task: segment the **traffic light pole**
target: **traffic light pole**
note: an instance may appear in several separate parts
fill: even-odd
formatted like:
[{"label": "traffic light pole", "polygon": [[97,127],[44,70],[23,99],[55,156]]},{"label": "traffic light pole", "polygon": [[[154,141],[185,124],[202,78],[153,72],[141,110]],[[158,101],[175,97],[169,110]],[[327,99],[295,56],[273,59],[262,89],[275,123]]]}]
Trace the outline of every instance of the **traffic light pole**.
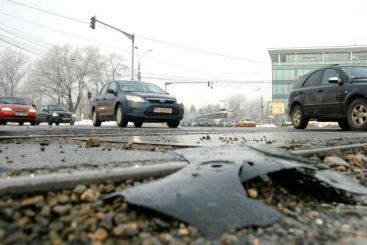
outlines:
[{"label": "traffic light pole", "polygon": [[122,33],[128,38],[132,41],[132,48],[131,53],[132,51],[131,64],[131,79],[133,82],[134,78],[134,42],[135,37],[134,34],[130,34],[119,29],[101,21],[97,20],[95,16],[94,16],[90,18],[91,22],[90,27],[93,29],[95,29],[95,23],[97,22],[109,27]]}]

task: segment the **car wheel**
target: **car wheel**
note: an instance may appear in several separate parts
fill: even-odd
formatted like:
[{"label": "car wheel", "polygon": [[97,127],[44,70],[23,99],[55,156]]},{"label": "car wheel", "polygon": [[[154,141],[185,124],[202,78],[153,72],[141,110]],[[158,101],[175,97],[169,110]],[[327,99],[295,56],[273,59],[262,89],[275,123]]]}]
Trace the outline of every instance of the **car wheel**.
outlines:
[{"label": "car wheel", "polygon": [[50,127],[53,123],[52,119],[50,118],[48,118],[48,125],[50,125]]},{"label": "car wheel", "polygon": [[19,122],[19,126],[23,126],[24,124],[24,122]]},{"label": "car wheel", "polygon": [[172,121],[168,121],[167,124],[169,128],[177,128],[179,126],[180,122],[179,120],[170,120]]},{"label": "car wheel", "polygon": [[30,121],[31,126],[33,126],[37,125],[37,122],[36,121],[32,121],[31,123]]},{"label": "car wheel", "polygon": [[128,121],[124,118],[124,114],[122,105],[118,105],[115,112],[116,120],[118,126],[121,127],[126,127],[128,123]]},{"label": "car wheel", "polygon": [[339,120],[338,123],[339,127],[343,130],[349,130],[351,129],[349,124],[347,120],[343,119],[341,120]]},{"label": "car wheel", "polygon": [[304,129],[307,127],[309,120],[309,119],[305,117],[304,113],[300,105],[295,105],[292,109],[291,114],[292,124],[294,128],[299,129]]},{"label": "car wheel", "polygon": [[58,122],[54,122],[56,123],[54,124],[58,126],[60,123]]},{"label": "car wheel", "polygon": [[71,127],[73,125],[74,125],[75,122],[70,122]]},{"label": "car wheel", "polygon": [[135,121],[137,122],[134,122],[134,126],[138,128],[142,127],[143,123],[144,122],[139,121]]},{"label": "car wheel", "polygon": [[101,122],[98,117],[98,115],[95,109],[94,111],[93,109],[92,114],[92,118],[93,126],[97,127],[101,126]]},{"label": "car wheel", "polygon": [[353,100],[348,107],[347,114],[347,119],[351,129],[354,130],[366,130],[367,128],[367,100],[365,99],[359,98],[354,100]]}]

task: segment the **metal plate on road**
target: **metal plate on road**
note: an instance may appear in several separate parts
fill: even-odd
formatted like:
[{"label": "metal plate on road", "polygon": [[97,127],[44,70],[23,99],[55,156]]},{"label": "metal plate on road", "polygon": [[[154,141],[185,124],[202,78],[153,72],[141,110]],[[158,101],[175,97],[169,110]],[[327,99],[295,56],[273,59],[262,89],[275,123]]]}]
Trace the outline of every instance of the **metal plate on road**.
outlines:
[{"label": "metal plate on road", "polygon": [[154,113],[162,113],[171,114],[172,112],[172,108],[167,108],[155,107],[153,110]]}]

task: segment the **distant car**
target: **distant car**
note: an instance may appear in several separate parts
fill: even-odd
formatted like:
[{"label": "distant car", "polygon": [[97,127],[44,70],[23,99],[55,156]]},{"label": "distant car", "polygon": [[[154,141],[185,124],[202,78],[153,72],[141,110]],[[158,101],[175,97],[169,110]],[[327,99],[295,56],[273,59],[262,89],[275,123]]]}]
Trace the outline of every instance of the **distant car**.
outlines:
[{"label": "distant car", "polygon": [[232,120],[228,119],[220,119],[216,124],[216,126],[221,127],[232,127],[233,125],[233,124]]},{"label": "distant car", "polygon": [[253,119],[246,118],[239,121],[239,126],[242,127],[256,127],[256,121]]},{"label": "distant car", "polygon": [[314,70],[304,75],[297,80],[289,94],[289,113],[294,128],[299,129],[303,129],[307,127],[309,120],[313,119],[321,122],[325,122],[329,121],[338,122],[339,126],[344,130],[367,130],[367,66],[354,66],[348,65],[344,66],[338,65],[331,65]]},{"label": "distant car", "polygon": [[93,126],[99,127],[103,121],[116,121],[119,127],[126,127],[129,122],[133,122],[136,127],[140,127],[146,122],[166,122],[170,128],[174,128],[178,127],[184,114],[183,104],[176,99],[175,97],[168,94],[156,85],[150,83],[129,81],[111,81],[104,86],[101,91],[100,94],[91,100],[91,111]]},{"label": "distant car", "polygon": [[76,117],[76,115],[68,110],[67,108],[62,105],[56,104],[53,104],[49,105],[45,105],[41,106],[37,114],[37,124],[44,122],[47,122],[50,126],[54,123],[56,124],[54,125],[59,125],[61,123],[67,123],[71,125],[74,125]]},{"label": "distant car", "polygon": [[9,96],[0,97],[0,124],[4,124],[4,125],[8,122],[16,122],[22,125],[26,122],[28,122],[32,125],[36,125],[36,111],[34,107],[28,99],[20,97]]}]

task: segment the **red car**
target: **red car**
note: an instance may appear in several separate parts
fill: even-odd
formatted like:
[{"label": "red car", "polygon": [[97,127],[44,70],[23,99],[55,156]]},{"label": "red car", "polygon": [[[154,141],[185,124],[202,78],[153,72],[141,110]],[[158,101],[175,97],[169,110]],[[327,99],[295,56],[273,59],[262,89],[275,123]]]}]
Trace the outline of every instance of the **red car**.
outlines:
[{"label": "red car", "polygon": [[8,122],[18,122],[22,126],[24,122],[28,122],[32,125],[36,125],[37,117],[35,108],[31,104],[27,99],[19,97],[7,96],[3,96],[5,97],[0,97],[0,124],[5,124]]}]

